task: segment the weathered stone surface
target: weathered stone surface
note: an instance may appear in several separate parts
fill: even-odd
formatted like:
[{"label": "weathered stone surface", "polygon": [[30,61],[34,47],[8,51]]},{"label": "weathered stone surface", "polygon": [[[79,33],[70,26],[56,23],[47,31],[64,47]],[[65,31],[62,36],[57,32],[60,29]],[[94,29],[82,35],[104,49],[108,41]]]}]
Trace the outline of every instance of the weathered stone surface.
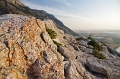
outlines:
[{"label": "weathered stone surface", "polygon": [[5,45],[4,43],[0,42],[0,67],[5,67],[9,65],[9,64],[6,60],[6,59],[8,56],[9,50]]},{"label": "weathered stone surface", "polygon": [[75,59],[76,57],[75,52],[76,52],[72,46],[70,45],[65,45],[67,46],[62,46],[58,47],[58,50],[61,54],[62,55],[66,58],[69,59]]},{"label": "weathered stone surface", "polygon": [[55,24],[52,20],[47,20],[46,22],[45,20],[46,27],[50,29],[51,29],[57,33],[57,35],[56,39],[53,40],[58,41],[56,42],[60,43],[64,46],[66,43],[63,37],[65,36],[64,33],[64,31],[57,28]]},{"label": "weathered stone surface", "polygon": [[21,3],[20,0],[5,0],[7,1],[14,4],[23,6],[24,4]]},{"label": "weathered stone surface", "polygon": [[93,49],[87,48],[86,48],[85,52],[88,53],[92,53],[93,51]]},{"label": "weathered stone surface", "polygon": [[87,42],[83,40],[80,40],[79,43],[82,47],[83,46],[88,47]]},{"label": "weathered stone surface", "polygon": [[74,38],[75,37],[69,34],[65,34],[65,39],[68,41],[65,41],[69,44],[72,44],[77,43],[76,39]]},{"label": "weathered stone surface", "polygon": [[85,40],[83,41],[87,40],[87,37],[83,36],[77,36],[76,39],[79,40]]},{"label": "weathered stone surface", "polygon": [[[57,48],[55,44],[54,44],[46,31],[45,27],[45,23],[33,17],[29,17],[20,15],[14,15],[10,14],[8,15],[4,15],[0,16],[0,64],[0,79],[31,79],[35,78],[42,79],[64,79],[64,66],[62,60],[63,62],[63,57],[57,52]],[[32,73],[32,77],[31,75]]]},{"label": "weathered stone surface", "polygon": [[120,54],[118,52],[107,46],[108,51],[112,54],[114,55],[118,55],[120,58]]},{"label": "weathered stone surface", "polygon": [[[97,79],[119,79],[120,76],[118,75],[120,72],[120,67],[119,62],[120,64],[120,58],[117,56],[110,54],[108,50],[106,49],[108,48],[104,48],[104,49],[102,53],[107,56],[107,59],[106,60],[100,59],[97,58],[90,54],[87,54],[87,52],[79,52],[81,51],[77,52],[76,53],[77,57],[76,57],[79,62],[81,62],[84,66],[84,64],[90,69],[91,67],[91,70],[90,71],[86,69],[87,74],[84,75],[84,77],[90,79],[88,78]],[[86,65],[87,64],[89,65]],[[91,73],[93,74],[90,74]],[[106,74],[108,75],[105,75]]]},{"label": "weathered stone surface", "polygon": [[73,38],[73,36],[69,34],[65,34],[65,37],[66,43],[72,46],[73,46],[73,48],[77,51],[81,50],[80,49],[79,47],[81,46],[79,44],[76,40],[74,36]]},{"label": "weathered stone surface", "polygon": [[[81,46],[79,44],[72,35],[68,34],[63,35],[65,33],[57,28],[56,29],[55,23],[50,20],[46,21],[42,21],[33,17],[29,17],[21,15],[11,14],[7,14],[9,15],[1,15],[0,18],[0,79],[108,79],[119,79],[120,77],[120,59],[117,55],[111,54],[109,49],[105,46],[103,44],[103,51],[100,52],[106,56],[106,60],[99,59],[95,57],[91,54],[88,54],[93,51],[93,47],[87,45],[87,39],[84,39],[85,45]],[[47,27],[54,30],[58,35],[56,39],[53,39],[62,44],[62,46],[58,47],[55,45],[47,32],[45,27],[47,24]],[[80,51],[79,47],[80,48],[82,49]]]},{"label": "weathered stone surface", "polygon": [[66,79],[83,79],[85,70],[83,66],[80,64],[82,63],[80,63],[76,60],[70,60],[68,65],[65,70],[65,75]]},{"label": "weathered stone surface", "polygon": [[88,72],[85,72],[84,77],[84,79],[97,79],[93,76],[91,76]]},{"label": "weathered stone surface", "polygon": [[107,67],[102,66],[94,57],[94,59],[90,58],[87,58],[86,63],[87,66],[91,71],[103,74],[108,77],[111,75],[111,72],[109,68]]},{"label": "weathered stone surface", "polygon": [[90,45],[88,45],[88,48],[93,49],[94,47]]},{"label": "weathered stone surface", "polygon": [[[40,58],[36,59],[35,63],[30,67],[29,67],[28,71],[31,76],[32,74],[32,77],[39,79],[64,79],[64,75],[63,77],[64,73],[63,70],[59,70],[59,69],[63,69],[65,67],[61,64],[61,60],[59,59],[58,58],[54,53],[55,52],[53,52],[49,50],[48,51],[44,51],[42,52],[43,54],[43,58],[42,59]],[[61,73],[62,71],[62,75]],[[56,62],[57,61],[59,62]]]}]

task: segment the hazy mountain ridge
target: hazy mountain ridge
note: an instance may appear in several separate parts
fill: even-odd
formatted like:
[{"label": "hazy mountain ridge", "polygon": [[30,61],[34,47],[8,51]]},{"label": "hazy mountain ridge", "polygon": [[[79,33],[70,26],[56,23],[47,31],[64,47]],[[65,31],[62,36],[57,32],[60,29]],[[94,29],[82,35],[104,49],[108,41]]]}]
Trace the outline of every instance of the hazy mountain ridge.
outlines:
[{"label": "hazy mountain ridge", "polygon": [[35,11],[39,13],[41,13],[41,14],[43,18],[42,17],[43,21],[45,19],[49,19],[53,20],[56,24],[56,26],[60,29],[64,30],[65,33],[67,33],[71,34],[75,36],[79,35],[67,27],[59,20],[51,14],[50,14],[43,10],[38,10],[32,9]]},{"label": "hazy mountain ridge", "polygon": [[63,30],[64,30],[64,32],[71,34],[75,36],[77,35],[77,34],[67,27],[59,20],[53,16],[53,15],[48,13],[43,10],[35,10],[31,9],[23,4],[18,0],[1,0],[0,3],[0,14],[20,14],[29,16],[33,16],[39,19],[43,20],[50,19],[54,21],[57,25],[57,27]]}]

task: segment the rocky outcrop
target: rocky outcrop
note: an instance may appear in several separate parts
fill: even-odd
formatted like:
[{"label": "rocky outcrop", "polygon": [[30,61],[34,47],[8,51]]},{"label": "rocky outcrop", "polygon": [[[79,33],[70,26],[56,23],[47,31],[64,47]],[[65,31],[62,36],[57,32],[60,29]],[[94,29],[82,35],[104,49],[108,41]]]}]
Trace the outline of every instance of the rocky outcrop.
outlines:
[{"label": "rocky outcrop", "polygon": [[65,73],[66,79],[83,79],[84,77],[85,69],[81,64],[81,63],[74,59],[75,60],[69,60],[69,63],[65,69]]},{"label": "rocky outcrop", "polygon": [[[85,78],[91,79],[89,78],[98,79],[105,79],[103,78],[107,79],[105,78],[110,79],[119,79],[120,76],[117,74],[120,74],[120,66],[119,62],[120,64],[120,59],[114,50],[107,46],[106,46],[99,42],[100,46],[101,44],[103,48],[103,50],[98,52],[102,53],[106,58],[107,59],[100,59],[96,57],[95,57],[90,53],[92,53],[94,49],[95,48],[90,45],[86,45],[87,43],[86,40],[88,39],[77,39],[78,41],[79,43],[79,41],[86,42],[85,44],[82,44],[80,43],[81,46],[80,47],[81,51],[76,52],[77,56],[77,60],[83,64],[84,66],[85,64],[86,71],[87,69],[86,73],[90,75]],[[85,73],[84,77],[86,75]],[[90,77],[91,76],[93,77]]]},{"label": "rocky outcrop", "polygon": [[79,44],[83,46],[88,47],[87,42],[83,40],[81,40],[80,39]]},{"label": "rocky outcrop", "polygon": [[107,46],[108,51],[112,54],[114,55],[118,55],[120,58],[120,54],[118,52]]},{"label": "rocky outcrop", "polygon": [[7,79],[30,79],[34,78],[39,79],[64,79],[64,72],[63,57],[57,51],[57,46],[55,45],[46,31],[45,27],[45,23],[33,17],[29,17],[20,15],[14,15],[8,14],[10,15],[6,15],[0,16],[0,63],[3,63],[1,64],[0,65],[0,78],[2,79],[6,78]]},{"label": "rocky outcrop", "polygon": [[109,71],[111,70],[103,66],[94,58],[87,58],[86,63],[86,64],[89,68],[91,71],[95,72],[100,73],[108,77],[109,75],[110,77],[111,72]]},{"label": "rocky outcrop", "polygon": [[24,4],[19,1],[21,0],[5,0],[3,1],[9,2],[13,4],[24,6]]},{"label": "rocky outcrop", "polygon": [[57,36],[54,40],[62,44],[63,46],[66,45],[66,41],[64,39],[64,35],[65,37],[64,32],[64,31],[57,28],[55,24],[52,20],[46,20],[48,21],[44,21],[47,28],[50,29],[51,29],[57,33]]},{"label": "rocky outcrop", "polygon": [[69,34],[65,34],[64,38],[66,41],[67,45],[69,45],[73,46],[73,48],[77,51],[81,50],[80,49],[80,46],[78,42],[76,40],[74,36]]},{"label": "rocky outcrop", "polygon": [[[115,59],[114,58],[110,60],[101,60],[93,57],[89,57],[86,59],[86,66],[90,69],[91,72],[96,73],[103,75],[103,78],[105,76],[106,78],[108,78],[108,79],[119,79],[119,75],[118,74],[120,73],[119,71],[120,70],[120,67],[118,67],[115,65],[116,62],[117,64],[120,63],[120,61],[119,60],[114,61]],[[111,62],[114,61],[114,64]],[[98,78],[100,78],[98,77]],[[113,60],[114,59],[114,60]]]},{"label": "rocky outcrop", "polygon": [[[120,77],[120,58],[116,55],[111,53],[107,46],[101,45],[103,46],[103,50],[99,52],[102,53],[105,57],[106,55],[106,59],[99,59],[91,54],[93,52],[94,48],[93,46],[87,44],[87,39],[79,38],[86,44],[79,44],[73,36],[68,34],[64,34],[64,32],[56,27],[55,23],[51,20],[42,21],[34,17],[30,17],[21,15],[11,14],[7,14],[9,15],[4,15],[0,16],[0,67],[0,79],[119,79]],[[53,39],[52,40],[50,36],[46,30],[46,27],[51,29],[57,33],[57,37]],[[54,40],[62,44],[61,46],[56,46],[58,45],[54,44],[53,40]]]},{"label": "rocky outcrop", "polygon": [[75,52],[76,52],[72,46],[70,45],[65,45],[67,46],[62,46],[58,47],[58,50],[61,54],[62,55],[66,58],[69,59],[75,59],[76,57]]}]

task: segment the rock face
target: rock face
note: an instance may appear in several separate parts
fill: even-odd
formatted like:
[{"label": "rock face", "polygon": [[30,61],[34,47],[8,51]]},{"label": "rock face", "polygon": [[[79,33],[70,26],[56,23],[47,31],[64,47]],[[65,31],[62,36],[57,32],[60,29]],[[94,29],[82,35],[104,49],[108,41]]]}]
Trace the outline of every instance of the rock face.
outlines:
[{"label": "rock face", "polygon": [[116,51],[109,47],[107,47],[108,51],[112,54],[114,55],[118,55],[120,58],[120,54]]},{"label": "rock face", "polygon": [[58,50],[61,54],[62,55],[66,58],[69,59],[75,59],[76,57],[75,52],[76,52],[72,46],[70,45],[66,45],[68,46],[62,46],[58,47]]},{"label": "rock face", "polygon": [[66,45],[66,42],[63,37],[65,36],[64,33],[64,31],[57,28],[55,24],[52,20],[43,21],[45,22],[47,28],[51,29],[57,33],[57,35],[56,39],[53,39],[56,41],[62,44],[63,46]]},{"label": "rock face", "polygon": [[29,17],[20,15],[14,15],[8,14],[10,15],[6,15],[0,16],[0,64],[0,78],[2,79],[6,78],[7,79],[34,79],[32,78],[41,79],[64,79],[64,66],[62,60],[63,62],[63,57],[57,52],[57,48],[55,44],[54,44],[46,31],[45,27],[45,23],[33,17]]},{"label": "rock face", "polygon": [[21,3],[20,0],[4,0],[4,1],[12,3],[18,5],[24,6],[25,5]]},{"label": "rock face", "polygon": [[[88,43],[82,44],[84,43],[80,43],[81,47],[80,45],[81,53],[80,51],[76,52],[77,54],[77,60],[83,64],[84,65],[85,65],[86,70],[87,70],[84,76],[84,78],[91,79],[91,78],[94,79],[119,79],[120,76],[117,74],[120,74],[120,59],[118,54],[117,56],[117,53],[109,47],[107,46],[105,46],[100,43],[102,45],[103,49],[104,50],[100,51],[106,58],[105,60],[103,59],[99,59],[90,54],[94,49],[95,48],[89,45],[86,44]],[[80,39],[82,38],[78,39],[78,42],[83,41],[81,42],[86,42],[87,39]]]},{"label": "rock face", "polygon": [[65,73],[66,79],[83,79],[84,77],[85,69],[81,64],[81,63],[76,60],[70,60],[67,68],[65,69]]},{"label": "rock face", "polygon": [[111,72],[110,72],[108,68],[106,68],[100,64],[97,60],[96,61],[94,57],[94,60],[90,58],[87,58],[86,63],[86,64],[89,68],[91,71],[103,74],[106,76],[109,76]]},{"label": "rock face", "polygon": [[83,46],[88,47],[87,42],[84,41],[84,40],[80,40],[82,41],[79,41],[79,44]]},{"label": "rock face", "polygon": [[[90,70],[91,72],[98,73],[102,75],[108,79],[119,79],[119,75],[117,74],[120,74],[120,67],[116,67],[118,66],[116,64],[120,63],[120,60],[119,59],[117,60],[113,58],[114,59],[102,60],[92,57],[88,57],[86,60],[86,65]],[[113,60],[114,62],[115,63],[112,62]]]},{"label": "rock face", "polygon": [[[107,57],[105,58],[107,59],[99,59],[91,54],[89,53],[93,52],[94,48],[93,46],[87,45],[87,39],[80,38],[84,44],[80,45],[72,35],[66,34],[61,30],[57,28],[55,23],[51,20],[42,21],[34,17],[30,17],[21,15],[11,14],[6,14],[8,15],[4,15],[0,16],[0,79],[119,79],[120,77],[120,57],[119,57],[115,54],[111,53],[111,52],[108,48],[108,47],[103,45],[103,51],[100,52]],[[55,39],[51,39],[50,36],[46,30],[46,26],[51,29],[57,33],[57,37]],[[58,46],[52,42],[54,40],[62,44],[61,46]]]}]

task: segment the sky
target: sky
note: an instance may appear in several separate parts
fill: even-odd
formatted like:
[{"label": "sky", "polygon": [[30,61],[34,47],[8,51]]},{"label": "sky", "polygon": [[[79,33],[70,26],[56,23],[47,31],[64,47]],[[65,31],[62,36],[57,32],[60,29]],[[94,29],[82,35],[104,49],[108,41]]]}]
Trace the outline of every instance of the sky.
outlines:
[{"label": "sky", "polygon": [[69,28],[73,30],[92,30],[101,29],[116,30],[120,30],[120,0],[20,0],[22,3],[29,7],[33,9],[42,10],[43,10],[49,13],[54,15],[55,17],[61,21]]}]

